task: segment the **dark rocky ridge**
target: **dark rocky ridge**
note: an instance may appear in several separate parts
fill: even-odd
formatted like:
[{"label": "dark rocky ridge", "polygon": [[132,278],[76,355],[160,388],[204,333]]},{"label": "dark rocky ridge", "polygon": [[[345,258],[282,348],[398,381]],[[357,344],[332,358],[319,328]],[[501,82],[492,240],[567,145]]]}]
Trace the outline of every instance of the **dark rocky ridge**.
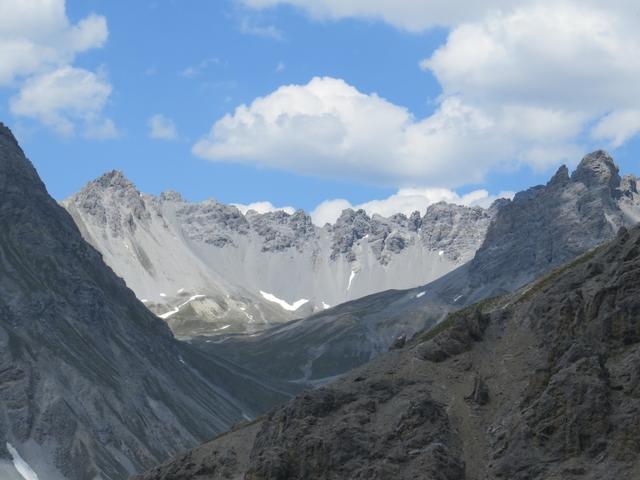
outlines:
[{"label": "dark rocky ridge", "polygon": [[[149,312],[117,276],[103,262],[99,253],[85,242],[69,214],[53,200],[9,130],[0,123],[0,462],[11,458],[6,443],[10,443],[43,480],[120,479],[224,431],[247,415],[257,415],[268,403],[276,404],[290,394],[253,378],[251,374],[220,359],[204,355],[175,340],[165,323]],[[115,174],[111,181],[123,181]]]},{"label": "dark rocky ridge", "polygon": [[269,480],[318,479],[408,479],[425,478],[441,480],[508,479],[512,480],[631,479],[640,477],[640,368],[640,227],[630,231],[623,228],[613,241],[587,253],[536,282],[512,294],[471,306],[450,316],[444,323],[325,387],[304,394],[250,426],[232,432],[138,478],[142,480],[224,479]]}]

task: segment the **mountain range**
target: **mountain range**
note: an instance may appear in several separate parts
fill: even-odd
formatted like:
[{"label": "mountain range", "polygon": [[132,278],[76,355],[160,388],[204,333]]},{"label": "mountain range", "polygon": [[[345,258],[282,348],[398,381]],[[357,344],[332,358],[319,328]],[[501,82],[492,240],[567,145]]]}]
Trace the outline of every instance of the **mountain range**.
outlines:
[{"label": "mountain range", "polygon": [[85,239],[101,252],[105,261],[150,309],[165,319],[176,334],[183,337],[239,332],[253,333],[273,325],[313,314],[353,299],[393,288],[409,288],[429,282],[469,261],[481,244],[490,223],[502,201],[487,209],[439,203],[432,206],[423,214],[415,211],[410,217],[400,214],[387,218],[377,215],[369,216],[362,210],[345,210],[335,224],[318,227],[301,209],[291,215],[282,211],[260,214],[251,210],[243,215],[237,207],[210,200],[199,203],[186,202],[177,192],[165,192],[157,197],[141,193],[121,172],[112,171],[93,181],[62,203],[76,222]]}]

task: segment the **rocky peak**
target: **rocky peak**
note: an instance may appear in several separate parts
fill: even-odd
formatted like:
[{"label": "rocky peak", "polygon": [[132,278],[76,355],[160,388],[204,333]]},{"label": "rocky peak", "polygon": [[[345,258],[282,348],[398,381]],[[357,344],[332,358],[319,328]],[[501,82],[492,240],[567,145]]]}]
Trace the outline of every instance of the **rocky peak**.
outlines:
[{"label": "rocky peak", "polygon": [[100,187],[104,189],[113,189],[117,190],[128,189],[136,189],[135,185],[127,178],[122,171],[118,170],[114,170],[105,173],[96,179],[93,183],[94,186]]},{"label": "rocky peak", "polygon": [[64,202],[66,206],[71,206],[92,216],[99,219],[102,224],[109,226],[114,236],[122,236],[124,228],[131,231],[136,229],[136,221],[149,221],[150,215],[147,206],[140,192],[134,184],[120,170],[113,170],[104,174],[98,178],[86,184],[84,188]]},{"label": "rocky peak", "polygon": [[619,170],[612,157],[605,150],[598,150],[585,156],[576,169],[571,177],[572,181],[582,183],[589,188],[597,186],[607,186],[613,190],[619,187],[621,180],[619,174]]},{"label": "rocky peak", "polygon": [[160,193],[160,200],[163,201],[173,202],[178,203],[184,203],[185,201],[184,197],[178,192],[174,190],[167,190]]},{"label": "rocky peak", "polygon": [[488,230],[482,246],[476,254],[470,267],[474,285],[489,285],[493,279],[501,278],[501,289],[509,290],[611,238],[620,226],[628,225],[640,216],[640,202],[634,194],[625,195],[622,188],[634,188],[632,179],[625,180],[624,187],[613,159],[605,151],[599,150],[585,156],[570,178],[566,167],[562,166],[547,184],[534,187],[516,195],[513,202],[500,209]]},{"label": "rocky peak", "polygon": [[561,187],[567,184],[570,180],[569,170],[566,165],[562,165],[557,171],[547,184],[548,187],[557,186]]}]

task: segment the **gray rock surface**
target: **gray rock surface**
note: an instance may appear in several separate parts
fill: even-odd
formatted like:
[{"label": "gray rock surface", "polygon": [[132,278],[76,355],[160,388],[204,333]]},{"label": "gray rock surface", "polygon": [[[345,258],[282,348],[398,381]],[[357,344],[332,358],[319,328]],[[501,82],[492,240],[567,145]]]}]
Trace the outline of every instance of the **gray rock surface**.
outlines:
[{"label": "gray rock surface", "polygon": [[[203,354],[175,340],[167,325],[151,313],[104,263],[99,253],[85,242],[69,214],[52,199],[9,130],[0,123],[0,472],[4,478],[19,478],[13,464],[18,454],[42,480],[122,479],[224,431],[237,422],[260,413],[269,403],[278,404],[291,394],[285,385],[267,386],[267,379],[257,380],[252,374],[223,360]],[[128,206],[128,216],[106,208],[94,197],[87,196],[82,200],[109,224],[109,235],[124,235],[150,219],[143,200],[123,177],[116,173],[102,180],[119,185],[120,196],[113,200]]]},{"label": "gray rock surface", "polygon": [[[325,387],[306,392],[253,424],[204,445],[193,452],[136,478],[143,480],[222,479],[268,480],[321,479],[416,479],[461,480],[506,479],[514,480],[629,479],[640,477],[640,431],[636,422],[640,414],[640,368],[640,226],[628,232],[624,227],[613,241],[591,251],[516,292],[474,305],[450,315],[445,322]],[[231,461],[219,454],[234,454]]]},{"label": "gray rock surface", "polygon": [[596,151],[586,156],[570,177],[566,167],[561,167],[554,177],[545,185],[517,194],[513,200],[498,211],[495,220],[487,231],[486,238],[470,265],[471,284],[476,287],[491,285],[494,294],[509,290],[532,280],[545,271],[564,262],[612,237],[622,225],[633,225],[640,220],[640,197],[635,189],[636,179],[628,175],[623,182],[612,158],[605,151]]},{"label": "gray rock surface", "polygon": [[281,211],[263,214],[249,211],[244,215],[235,207],[210,200],[199,203],[188,203],[176,192],[165,192],[158,197],[141,193],[119,172],[108,172],[63,202],[88,242],[101,252],[106,263],[118,273],[151,310],[165,318],[174,332],[180,336],[213,335],[243,332],[253,333],[276,324],[317,313],[330,307],[380,291],[415,287],[440,277],[472,258],[497,210],[465,207],[441,203],[430,207],[424,215],[416,211],[409,218],[401,214],[387,218],[377,215],[369,216],[363,211],[345,210],[335,224],[318,228],[301,209],[291,215]]}]

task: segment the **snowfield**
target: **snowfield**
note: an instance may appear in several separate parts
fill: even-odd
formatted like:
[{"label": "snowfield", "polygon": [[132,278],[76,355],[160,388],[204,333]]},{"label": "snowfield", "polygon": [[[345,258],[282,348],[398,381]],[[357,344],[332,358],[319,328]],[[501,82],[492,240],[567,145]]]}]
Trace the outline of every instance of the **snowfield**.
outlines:
[{"label": "snowfield", "polygon": [[275,303],[281,306],[284,310],[291,311],[295,311],[305,304],[310,300],[306,299],[300,299],[292,304],[290,304],[284,300],[281,299],[272,294],[259,290],[262,297],[268,301]]}]

